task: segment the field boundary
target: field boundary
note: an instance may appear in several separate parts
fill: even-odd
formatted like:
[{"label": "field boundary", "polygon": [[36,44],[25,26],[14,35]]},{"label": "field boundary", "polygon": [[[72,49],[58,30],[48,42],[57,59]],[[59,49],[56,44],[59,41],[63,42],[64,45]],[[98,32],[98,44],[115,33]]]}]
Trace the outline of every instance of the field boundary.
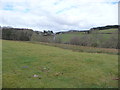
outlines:
[{"label": "field boundary", "polygon": [[98,53],[111,54],[119,55],[119,54],[118,50],[120,49],[116,49],[104,48],[99,48],[93,47],[81,46],[77,45],[63,44],[53,43],[39,42],[35,42],[31,41],[33,42],[29,41],[29,43],[40,44],[51,46],[58,47],[64,49],[66,49],[79,52],[83,52],[94,53]]}]

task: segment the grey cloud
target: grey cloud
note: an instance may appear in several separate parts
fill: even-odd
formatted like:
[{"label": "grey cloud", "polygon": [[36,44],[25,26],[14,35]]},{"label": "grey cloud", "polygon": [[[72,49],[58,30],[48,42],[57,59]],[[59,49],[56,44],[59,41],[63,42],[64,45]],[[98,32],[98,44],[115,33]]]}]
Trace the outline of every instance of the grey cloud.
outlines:
[{"label": "grey cloud", "polygon": [[[104,25],[111,24],[117,24],[117,7],[118,6],[105,3],[83,3],[78,4],[78,0],[69,0],[69,6],[67,1],[67,3],[66,4],[65,0],[59,1],[62,2],[58,5],[53,6],[56,1],[57,0],[50,0],[52,1],[46,0],[27,0],[29,1],[24,0],[20,1],[21,0],[6,0],[2,1],[2,6],[0,6],[1,10],[0,11],[0,21],[1,19],[0,25],[6,25],[10,26],[32,28],[35,30],[42,30],[47,29],[56,31],[63,30],[77,29],[80,30],[84,29],[88,29],[94,26]],[[5,4],[10,1],[13,2],[14,2],[14,8],[18,8],[14,11],[10,11],[2,10]],[[72,7],[68,10],[63,12],[64,13],[57,14],[56,12],[65,8],[69,8],[67,7]],[[23,12],[25,8],[30,10],[27,12]],[[107,0],[101,0],[104,1],[109,1]],[[71,8],[73,7],[71,6],[77,6],[75,7]],[[87,1],[89,0],[85,0]]]}]

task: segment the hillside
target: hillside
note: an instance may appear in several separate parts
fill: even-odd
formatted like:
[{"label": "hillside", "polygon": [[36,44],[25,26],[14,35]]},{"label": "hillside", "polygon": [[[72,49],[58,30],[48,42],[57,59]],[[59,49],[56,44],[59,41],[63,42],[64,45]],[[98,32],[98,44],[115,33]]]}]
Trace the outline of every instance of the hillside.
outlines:
[{"label": "hillside", "polygon": [[118,73],[118,55],[98,54],[86,53],[78,52],[74,52],[71,50],[67,50],[55,47],[49,46],[44,45],[36,43],[31,43],[16,41],[9,41],[3,40],[3,53],[2,51],[3,57],[3,68],[2,66],[3,72],[3,88],[111,88],[115,87],[114,88],[118,87],[118,81],[116,80]]},{"label": "hillside", "polygon": [[118,41],[118,31],[117,27],[116,29],[114,28],[110,28],[112,29],[97,30],[99,29],[91,30],[89,34],[88,33],[80,32],[68,32],[56,35],[56,37],[60,39],[61,41],[61,43],[65,43],[70,44],[84,46],[94,47],[103,48],[117,48],[115,49],[119,48]]},{"label": "hillside", "polygon": [[110,26],[106,26],[100,27],[92,28],[89,30],[80,31],[74,30],[70,30],[65,32],[61,32],[53,33],[54,32],[49,30],[47,31],[42,32],[38,31],[34,31],[31,29],[14,28],[6,27],[2,27],[2,29],[1,28],[0,31],[2,30],[2,35],[2,39],[9,40],[26,41],[36,41],[41,42],[56,43],[69,44],[83,46],[93,47],[102,48],[112,48],[117,49],[119,48],[118,41],[118,25],[110,25],[112,26],[108,25]]}]

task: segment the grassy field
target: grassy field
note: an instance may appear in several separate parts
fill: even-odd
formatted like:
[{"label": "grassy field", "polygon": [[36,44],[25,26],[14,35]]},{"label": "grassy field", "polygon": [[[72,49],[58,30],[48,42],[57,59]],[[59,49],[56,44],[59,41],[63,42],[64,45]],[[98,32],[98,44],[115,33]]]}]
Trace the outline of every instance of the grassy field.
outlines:
[{"label": "grassy field", "polygon": [[114,54],[118,55],[118,49],[104,48],[102,48],[91,47],[83,46],[75,45],[65,44],[53,43],[39,42],[31,41],[33,42],[30,41],[29,43],[33,43],[46,45],[51,46],[58,47],[64,49],[72,50],[73,51],[82,52],[95,53],[103,53],[110,54]]},{"label": "grassy field", "polygon": [[3,70],[3,88],[113,88],[113,87],[117,88],[118,86],[118,81],[116,80],[118,73],[118,55],[101,54],[93,53],[77,52],[70,50],[63,49],[51,46],[34,43],[23,42],[15,41],[9,41],[3,40],[3,49],[2,53],[3,57],[3,62],[2,66]]},{"label": "grassy field", "polygon": [[118,29],[107,29],[105,30],[99,30],[99,33],[118,33]]},{"label": "grassy field", "polygon": [[59,37],[62,39],[62,42],[67,42],[73,37],[77,37],[75,36],[80,37],[84,35],[84,33],[80,32],[73,32],[71,33],[66,33],[58,35],[56,36]]},{"label": "grassy field", "polygon": [[112,36],[113,35],[107,33],[112,33],[116,34],[116,38],[117,37],[118,31],[118,29],[108,29],[104,30],[97,30],[99,31],[96,30],[92,32],[93,34],[86,34],[82,32],[71,32],[58,35],[56,36],[61,38],[63,43],[68,42],[74,37],[81,37],[85,35],[91,36],[90,37],[94,35],[95,32],[96,35],[96,32],[98,37],[103,37],[104,39],[105,40],[106,40]]}]

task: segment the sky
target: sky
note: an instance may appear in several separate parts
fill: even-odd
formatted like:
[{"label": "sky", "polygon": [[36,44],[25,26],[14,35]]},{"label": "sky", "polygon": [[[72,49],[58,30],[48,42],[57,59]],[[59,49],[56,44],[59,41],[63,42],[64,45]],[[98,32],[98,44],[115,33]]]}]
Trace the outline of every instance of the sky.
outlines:
[{"label": "sky", "polygon": [[120,0],[0,0],[0,26],[8,26],[20,28],[28,28],[39,31],[47,30],[51,30],[55,32],[61,31],[72,30],[87,30],[93,27],[109,25],[114,25],[118,24],[118,1]]}]

